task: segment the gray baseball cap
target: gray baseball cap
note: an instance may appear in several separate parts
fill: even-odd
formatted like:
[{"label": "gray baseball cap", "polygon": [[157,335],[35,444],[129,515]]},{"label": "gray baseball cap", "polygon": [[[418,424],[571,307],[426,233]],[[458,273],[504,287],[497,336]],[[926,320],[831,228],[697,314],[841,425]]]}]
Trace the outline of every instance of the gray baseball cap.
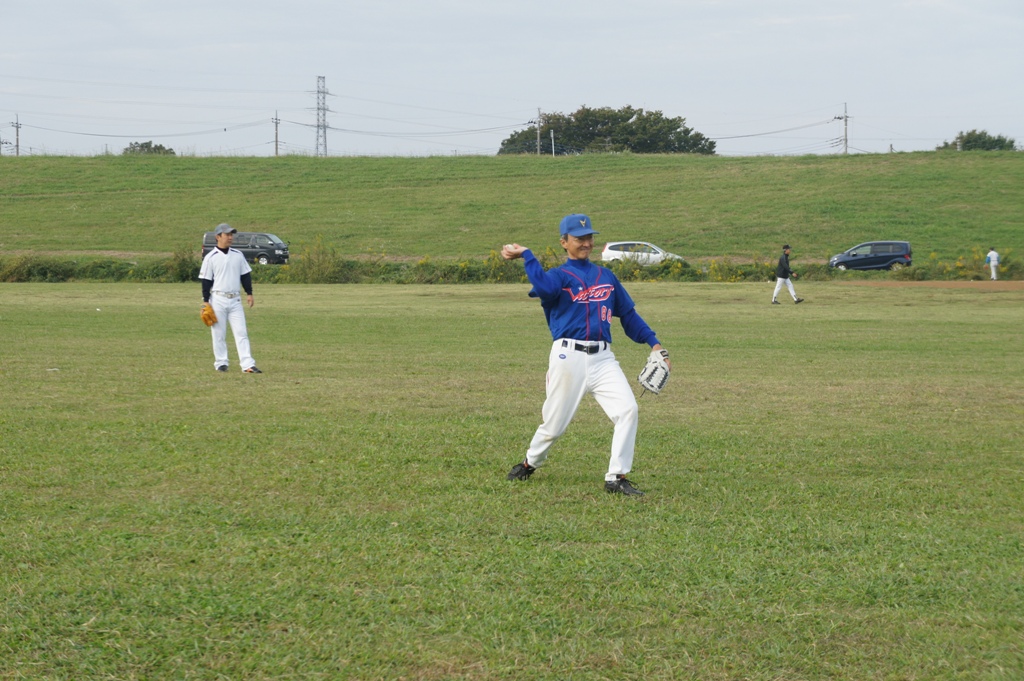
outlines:
[{"label": "gray baseball cap", "polygon": [[214,234],[217,235],[230,233],[233,234],[237,233],[237,230],[226,223],[220,223],[216,228]]}]

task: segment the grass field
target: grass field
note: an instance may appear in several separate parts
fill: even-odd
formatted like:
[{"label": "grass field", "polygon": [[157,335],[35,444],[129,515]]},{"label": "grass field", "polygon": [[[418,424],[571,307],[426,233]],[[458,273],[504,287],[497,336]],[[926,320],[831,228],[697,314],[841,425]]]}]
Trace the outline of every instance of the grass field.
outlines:
[{"label": "grass field", "polygon": [[919,261],[934,253],[946,261],[994,246],[1004,255],[1024,253],[1019,210],[1024,201],[1024,153],[976,152],[770,158],[726,158],[683,155],[593,155],[552,159],[545,157],[332,158],[0,157],[0,253],[166,254],[184,247],[199,249],[202,233],[225,220],[240,229],[276,233],[299,251],[320,236],[344,255],[420,258],[482,258],[511,239],[538,248],[556,245],[556,226],[563,215],[578,211],[593,215],[600,242],[641,239],[688,257],[775,258],[782,243],[793,244],[795,263],[819,261],[862,242],[881,239],[910,240]]},{"label": "grass field", "polygon": [[[630,292],[673,356],[674,376],[662,397],[643,397],[634,481],[649,494],[641,500],[610,497],[602,488],[612,427],[589,399],[545,467],[524,484],[504,480],[538,424],[549,339],[539,307],[522,286],[260,286],[248,323],[261,376],[214,373],[208,332],[197,319],[197,285],[0,285],[0,679],[853,679],[1018,679],[1024,677],[1024,361],[1024,290],[1005,284],[883,287],[797,282],[806,305],[769,306],[770,285],[632,284]],[[646,353],[617,332],[617,354],[628,375],[635,375]]]}]

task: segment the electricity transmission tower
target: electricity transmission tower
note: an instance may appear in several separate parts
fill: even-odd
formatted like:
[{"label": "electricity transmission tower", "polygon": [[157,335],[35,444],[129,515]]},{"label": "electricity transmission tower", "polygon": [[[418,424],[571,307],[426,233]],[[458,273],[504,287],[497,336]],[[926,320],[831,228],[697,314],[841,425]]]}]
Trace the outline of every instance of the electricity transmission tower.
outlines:
[{"label": "electricity transmission tower", "polygon": [[316,141],[316,157],[327,157],[327,124],[326,115],[328,110],[326,102],[327,93],[324,76],[317,76],[317,118]]}]

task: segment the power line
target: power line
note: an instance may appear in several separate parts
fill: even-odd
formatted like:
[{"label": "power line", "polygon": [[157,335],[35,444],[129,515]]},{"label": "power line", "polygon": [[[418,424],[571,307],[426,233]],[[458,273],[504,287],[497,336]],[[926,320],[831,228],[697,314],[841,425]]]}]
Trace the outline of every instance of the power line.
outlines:
[{"label": "power line", "polygon": [[730,136],[714,137],[708,137],[709,140],[716,141],[736,139],[756,137],[766,136],[799,130],[830,124],[834,119],[827,120],[785,129],[766,132]]},{"label": "power line", "polygon": [[482,118],[508,119],[508,116],[501,116],[493,114],[482,114],[471,112],[430,107],[380,100],[370,99],[344,95],[335,95],[328,93],[331,96],[354,101],[385,105],[440,113],[464,115]]},{"label": "power line", "polygon": [[191,132],[158,134],[136,134],[132,135],[116,134],[98,133],[64,130],[26,124],[19,124],[22,127],[65,134],[93,137],[128,138],[138,138],[143,137],[156,138],[179,137],[214,134],[236,130],[265,124],[265,120],[232,126]]},{"label": "power line", "polygon": [[[478,129],[458,130],[449,130],[442,132],[400,132],[372,131],[341,128],[329,125],[327,126],[329,130],[353,134],[390,137],[441,137],[496,132],[514,129],[529,123],[527,122],[512,125]],[[282,120],[286,123],[306,127],[315,127],[315,124],[289,120]]]},{"label": "power line", "polygon": [[251,111],[263,109],[262,107],[227,104],[199,103],[192,103],[184,104],[176,102],[169,102],[134,100],[102,99],[98,98],[14,92],[7,90],[0,90],[0,94],[22,98],[44,99],[51,100],[64,100],[81,103],[112,105],[120,107],[130,106],[184,109],[206,109]]},{"label": "power line", "polygon": [[[337,114],[353,118],[363,119],[373,121],[378,121],[446,130],[459,130],[460,128],[447,125],[441,125],[434,123],[421,122],[413,120],[400,119],[381,116],[374,116],[356,113],[349,111],[338,111],[331,108],[331,112]],[[532,125],[534,121],[519,122],[518,119],[511,119],[507,117],[499,117],[480,115],[474,117],[481,118],[499,118],[509,122],[504,126],[497,126],[489,129],[499,130],[524,125]]]},{"label": "power line", "polygon": [[0,78],[4,78],[52,83],[61,83],[94,87],[126,88],[144,90],[192,92],[208,92],[238,94],[303,94],[303,91],[291,90],[234,89],[227,89],[219,87],[213,88],[166,86],[147,84],[128,84],[97,81],[83,81],[66,79],[31,77],[8,74],[0,74]]},{"label": "power line", "polygon": [[329,129],[345,133],[398,138],[409,137],[449,137],[497,132],[513,129],[519,126],[509,126],[481,129],[454,131],[430,133],[426,132],[407,133],[395,132],[365,131],[340,128],[329,126]]}]

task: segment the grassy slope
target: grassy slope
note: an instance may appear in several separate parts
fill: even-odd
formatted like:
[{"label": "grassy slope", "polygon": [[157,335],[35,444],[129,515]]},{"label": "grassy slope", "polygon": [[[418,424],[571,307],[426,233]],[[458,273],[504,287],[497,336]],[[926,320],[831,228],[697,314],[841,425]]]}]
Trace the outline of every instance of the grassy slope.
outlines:
[{"label": "grassy slope", "polygon": [[843,157],[731,158],[649,156],[365,158],[62,158],[56,157],[0,158],[0,248],[11,250],[109,251],[166,253],[183,246],[198,245],[201,232],[224,220],[242,229],[270,231],[298,246],[321,234],[344,253],[480,257],[511,239],[537,247],[555,244],[554,230],[560,216],[577,210],[593,215],[602,240],[646,239],[691,258],[706,256],[774,256],[783,240],[794,244],[796,258],[821,259],[864,240],[886,238],[911,240],[918,258],[933,252],[948,260],[994,244],[1003,252],[1021,252],[1020,206],[1024,204],[1024,153],[923,153]]}]

